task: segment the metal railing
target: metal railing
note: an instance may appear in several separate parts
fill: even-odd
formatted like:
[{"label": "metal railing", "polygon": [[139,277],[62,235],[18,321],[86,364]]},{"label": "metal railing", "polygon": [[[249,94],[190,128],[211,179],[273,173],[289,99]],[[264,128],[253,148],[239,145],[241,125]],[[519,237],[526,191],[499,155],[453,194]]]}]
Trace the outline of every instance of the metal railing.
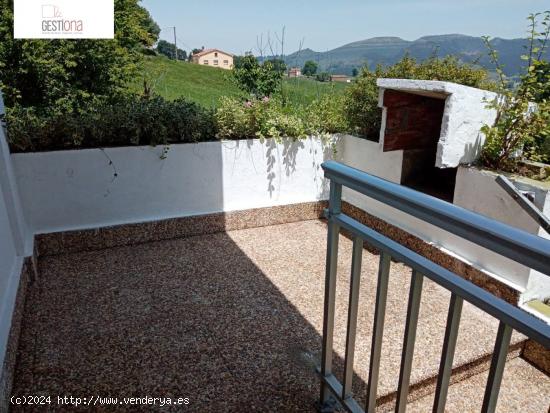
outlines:
[{"label": "metal railing", "polygon": [[[415,342],[423,280],[427,277],[451,292],[451,296],[433,407],[434,412],[445,412],[446,397],[450,381],[463,301],[467,301],[499,320],[499,325],[482,406],[482,412],[495,412],[512,331],[517,330],[548,348],[550,347],[550,326],[533,316],[495,296],[470,282],[342,213],[342,186],[347,187],[427,222],[538,271],[550,276],[550,241],[405,187],[387,181],[334,161],[328,161],[322,165],[326,178],[330,179],[330,192],[329,207],[326,213],[328,227],[323,331],[321,365],[318,370],[321,378],[321,410],[330,410],[335,398],[349,412],[375,412],[390,265],[392,258],[411,267],[412,271],[395,411],[404,412],[406,408]],[[353,399],[352,386],[362,252],[364,241],[378,249],[380,256],[365,410]],[[332,370],[336,275],[339,233],[341,228],[353,233],[353,249],[344,366],[343,384],[339,382]]]}]

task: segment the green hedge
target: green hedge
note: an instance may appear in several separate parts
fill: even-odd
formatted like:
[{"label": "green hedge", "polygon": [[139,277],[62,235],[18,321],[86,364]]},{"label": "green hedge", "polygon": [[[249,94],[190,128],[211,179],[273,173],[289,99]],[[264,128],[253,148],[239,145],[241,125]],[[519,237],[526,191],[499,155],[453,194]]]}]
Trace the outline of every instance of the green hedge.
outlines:
[{"label": "green hedge", "polygon": [[18,106],[8,109],[5,118],[10,146],[13,152],[45,151],[84,148],[141,145],[153,145],[214,140],[217,133],[213,110],[202,108],[199,104],[181,99],[170,101],[157,97],[147,99],[130,96],[111,101],[96,104],[77,111],[55,113],[41,112],[34,108],[25,108]]}]

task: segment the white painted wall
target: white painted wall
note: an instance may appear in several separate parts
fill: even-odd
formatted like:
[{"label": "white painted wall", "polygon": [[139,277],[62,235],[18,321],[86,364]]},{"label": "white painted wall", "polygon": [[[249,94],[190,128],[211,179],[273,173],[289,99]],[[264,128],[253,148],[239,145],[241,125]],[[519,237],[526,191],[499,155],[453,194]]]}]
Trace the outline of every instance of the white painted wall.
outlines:
[{"label": "white painted wall", "polygon": [[[333,157],[332,150],[315,137],[302,141],[285,140],[279,144],[272,140],[264,142],[249,140],[172,145],[165,159],[161,159],[163,147],[133,147],[16,154],[12,156],[25,217],[34,234],[147,221],[175,217],[314,201],[327,198],[327,185],[320,166],[323,161]],[[528,269],[496,254],[438,228],[348,189],[344,189],[343,199],[439,247],[523,292],[528,290],[530,280],[534,282]],[[512,203],[497,195],[500,190],[475,177],[467,176],[469,170],[461,168],[457,179],[456,200],[459,205],[490,216],[490,211],[498,211],[492,217],[535,233],[539,229],[532,227],[532,220],[522,217],[522,211],[514,211]],[[337,158],[349,165],[397,183],[401,181],[403,151],[383,152],[381,144],[350,136],[341,136],[337,144]],[[515,217],[511,221],[504,218]]]},{"label": "white painted wall", "polygon": [[17,254],[15,242],[11,234],[10,222],[8,217],[6,203],[3,194],[0,192],[0,367],[3,365],[15,302],[18,287],[20,278],[20,274],[23,262],[23,257]]},{"label": "white painted wall", "polygon": [[[455,204],[526,231],[533,234],[550,239],[549,235],[494,181],[498,175],[491,171],[465,167],[459,167],[457,174],[454,199]],[[550,277],[495,255],[484,255],[476,250],[470,253],[478,253],[483,261],[487,261],[486,268],[497,274],[502,274],[508,278],[517,278],[523,280],[524,291],[521,297],[522,302],[534,299],[542,299],[550,297]],[[524,178],[515,179],[515,184],[519,189],[535,193],[535,204],[545,215],[550,216],[550,185],[529,180]]]},{"label": "white painted wall", "polygon": [[403,157],[403,151],[401,150],[387,152],[383,152],[383,143],[374,142],[346,134],[342,139],[342,144],[343,150],[342,159],[343,163],[393,182],[399,184],[401,180]]},{"label": "white painted wall", "polygon": [[278,145],[274,140],[245,140],[172,145],[165,159],[161,159],[163,147],[135,147],[79,150],[17,154],[12,155],[25,216],[33,232],[42,233],[146,221],[174,217],[315,201],[326,198],[327,187],[320,166],[323,161],[332,157],[332,150],[317,137],[295,142],[287,139]]},{"label": "white painted wall", "polygon": [[[32,251],[32,235],[28,230],[22,214],[8,148],[3,127],[0,124],[0,369],[3,364],[5,353],[20,276],[24,256],[30,255]],[[0,92],[0,113],[3,113],[3,100]]]}]

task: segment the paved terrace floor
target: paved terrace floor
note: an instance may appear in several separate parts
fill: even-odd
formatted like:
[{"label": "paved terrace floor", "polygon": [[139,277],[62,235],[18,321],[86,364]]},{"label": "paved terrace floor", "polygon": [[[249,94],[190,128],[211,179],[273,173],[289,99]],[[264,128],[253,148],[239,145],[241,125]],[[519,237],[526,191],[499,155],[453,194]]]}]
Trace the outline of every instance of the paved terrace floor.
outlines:
[{"label": "paved terrace floor", "polygon": [[[88,397],[189,397],[189,405],[184,408],[120,406],[112,407],[80,407],[77,411],[304,412],[313,411],[320,385],[313,371],[320,354],[326,238],[326,225],[319,220],[228,232],[98,251],[85,252],[40,258],[40,280],[32,284],[27,299],[13,394]],[[424,286],[413,372],[412,383],[428,388],[437,370],[443,337],[449,294],[427,279]],[[410,269],[394,262],[391,271],[379,394],[382,402],[392,397],[396,389],[410,274]],[[364,395],[367,380],[378,257],[364,250],[354,384],[356,394]],[[503,391],[508,396],[500,411],[546,412],[550,390],[550,379],[520,359],[514,359],[514,370],[520,362],[530,368],[519,374],[506,374]],[[464,367],[476,365],[490,354],[496,334],[497,322],[469,305],[465,305],[457,349],[456,364]],[[341,376],[351,257],[351,242],[342,236],[339,256],[335,350],[337,372]],[[475,385],[451,386],[449,411],[477,411],[481,403],[483,376],[477,375]],[[420,396],[409,411],[428,411],[432,396]],[[74,411],[68,407],[51,406],[53,411]],[[514,343],[521,343],[522,337],[514,335]],[[13,411],[34,411],[28,406]],[[529,397],[520,397],[527,387]],[[472,409],[463,406],[466,399]]]}]

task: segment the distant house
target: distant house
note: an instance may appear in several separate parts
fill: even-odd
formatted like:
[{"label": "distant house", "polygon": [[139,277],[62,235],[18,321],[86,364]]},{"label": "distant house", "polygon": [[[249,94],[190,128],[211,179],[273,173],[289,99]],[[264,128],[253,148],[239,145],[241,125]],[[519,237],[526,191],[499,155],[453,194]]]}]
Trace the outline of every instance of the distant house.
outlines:
[{"label": "distant house", "polygon": [[301,77],[302,75],[301,69],[297,67],[293,67],[288,70],[288,77],[293,78],[297,77]]},{"label": "distant house", "polygon": [[225,52],[218,49],[204,49],[199,52],[192,55],[192,62],[196,64],[205,65],[227,69],[232,69],[234,64],[234,55],[230,53]]},{"label": "distant house", "polygon": [[331,75],[330,77],[330,81],[335,82],[343,82],[350,83],[352,78],[346,75]]}]

